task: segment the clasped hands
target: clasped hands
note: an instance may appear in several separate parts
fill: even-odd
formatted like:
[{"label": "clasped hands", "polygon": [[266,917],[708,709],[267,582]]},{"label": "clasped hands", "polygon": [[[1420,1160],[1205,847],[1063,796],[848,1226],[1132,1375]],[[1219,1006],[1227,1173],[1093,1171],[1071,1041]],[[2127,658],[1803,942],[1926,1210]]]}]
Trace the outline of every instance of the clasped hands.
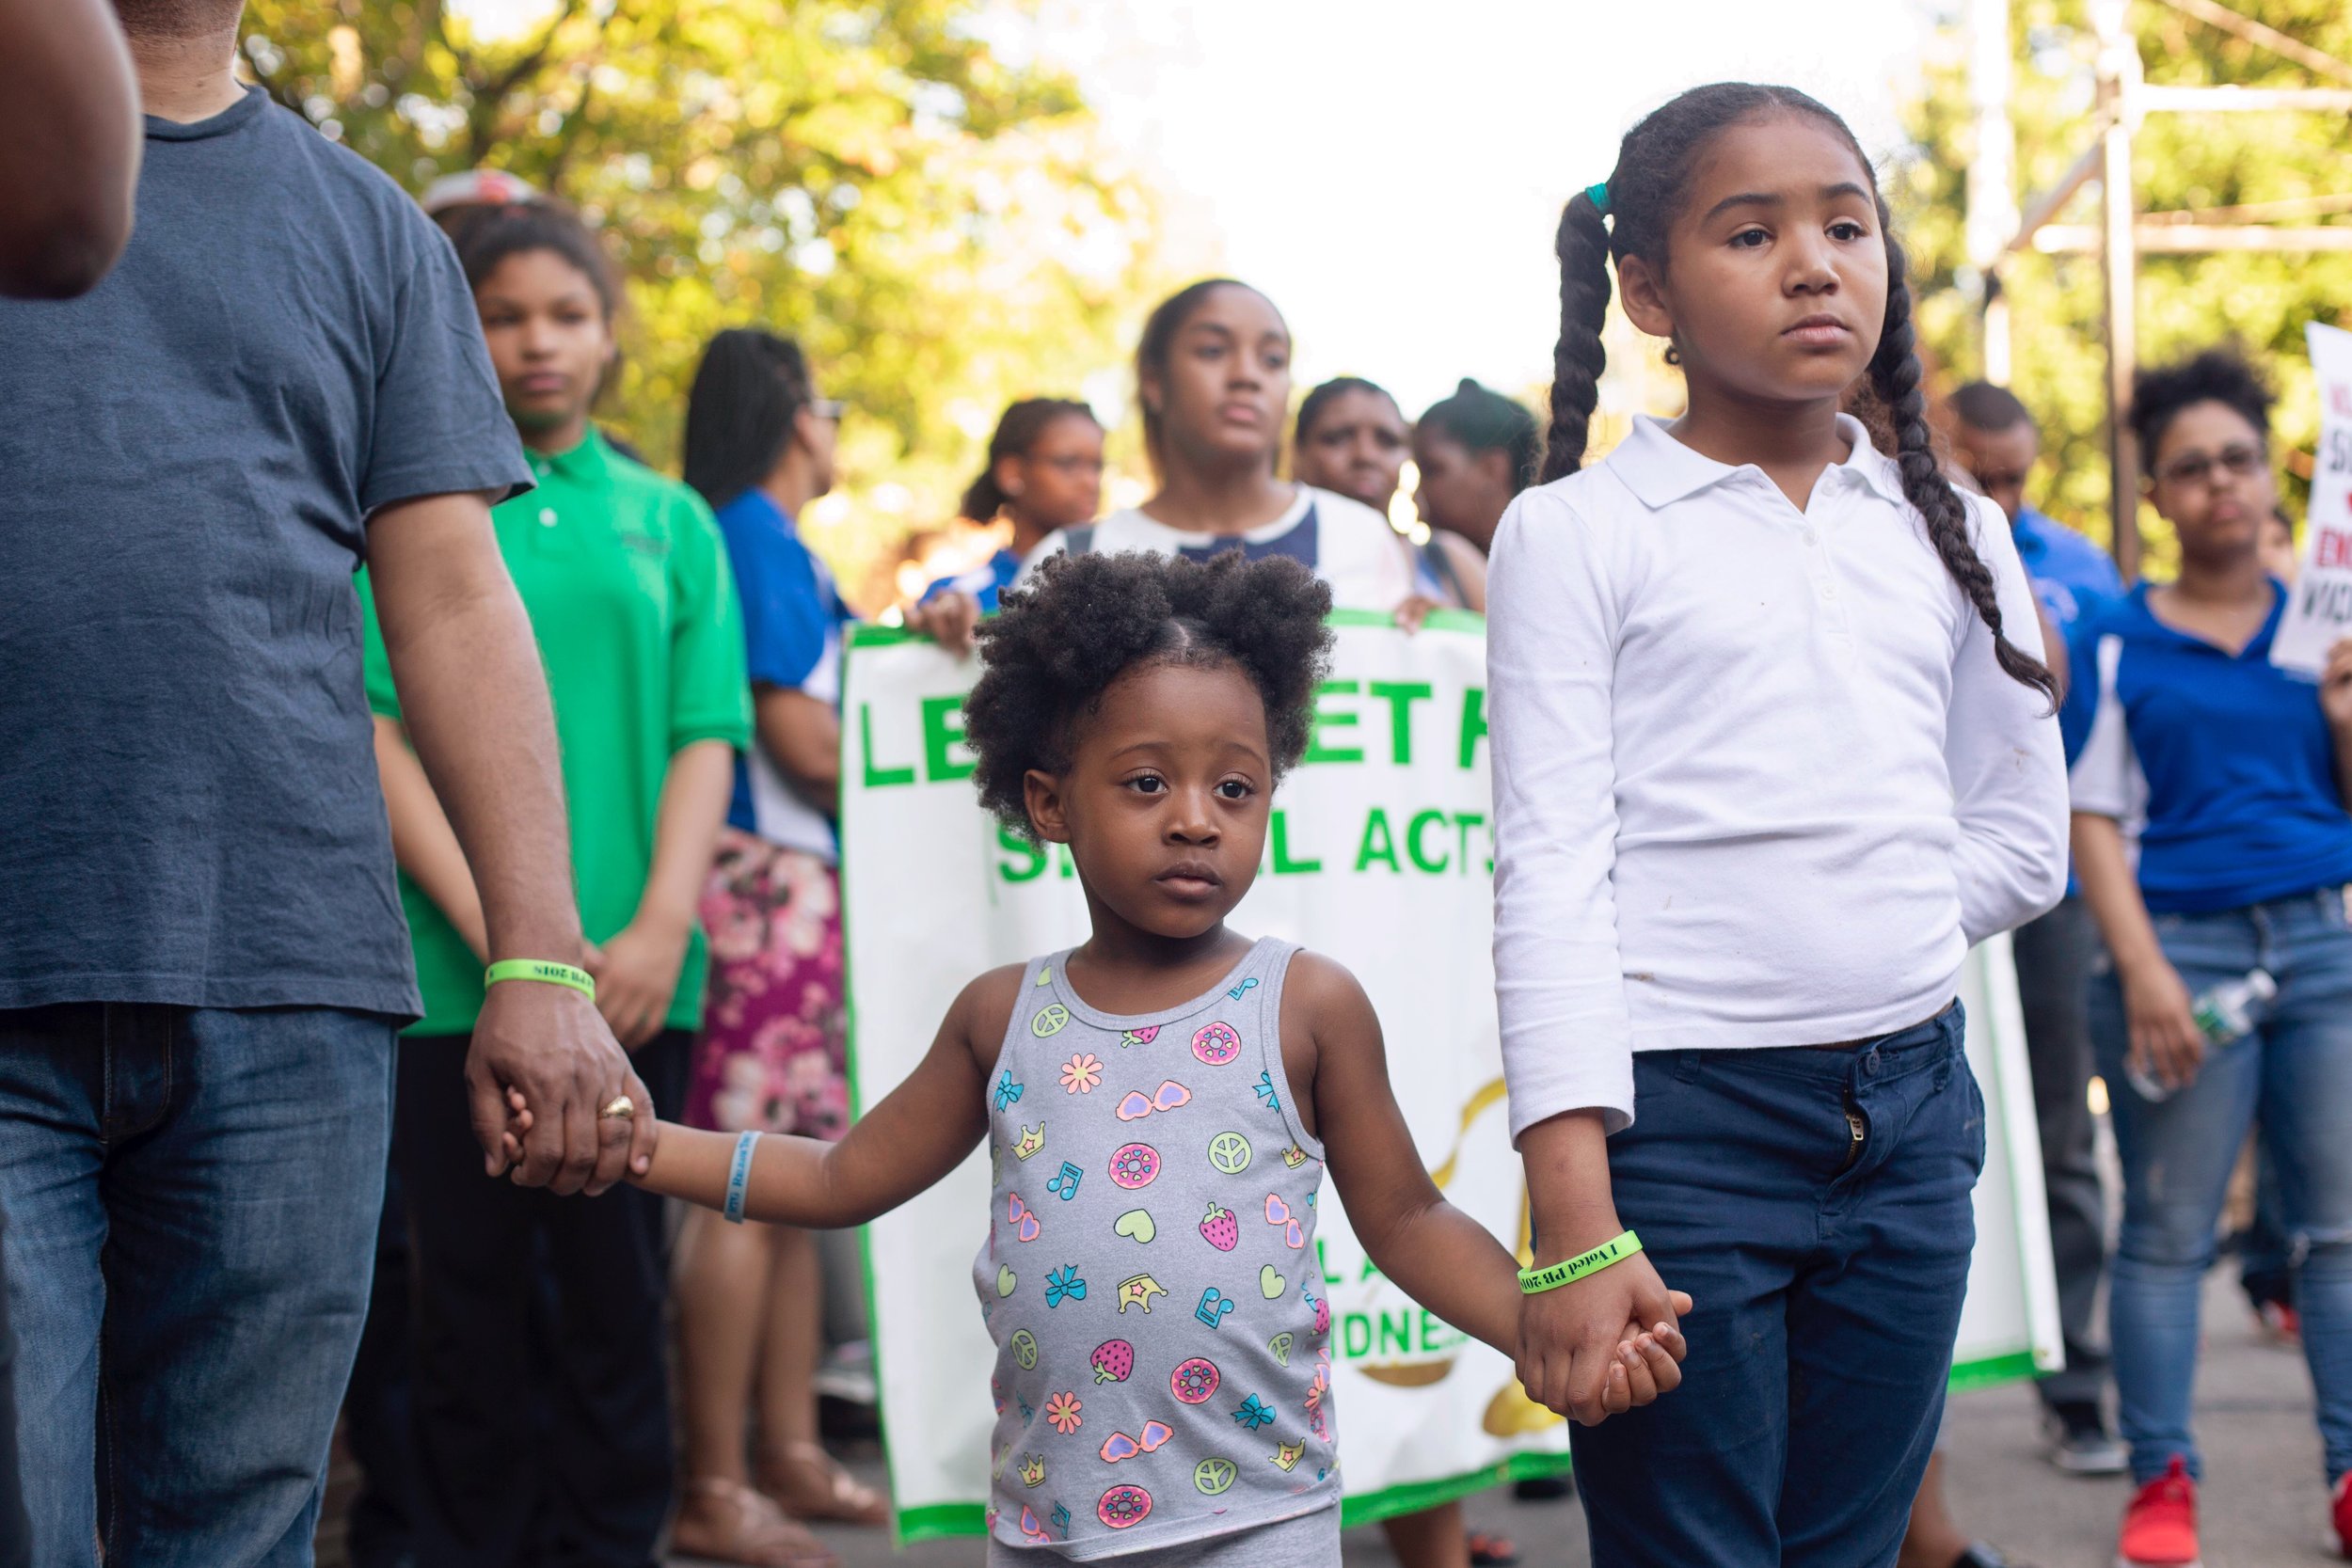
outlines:
[{"label": "clasped hands", "polygon": [[1690,1295],[1667,1289],[1645,1255],[1640,1253],[1558,1288],[1522,1297],[1516,1370],[1530,1398],[1569,1419],[1589,1427],[1677,1388],[1688,1347],[1677,1323],[1692,1307]]}]

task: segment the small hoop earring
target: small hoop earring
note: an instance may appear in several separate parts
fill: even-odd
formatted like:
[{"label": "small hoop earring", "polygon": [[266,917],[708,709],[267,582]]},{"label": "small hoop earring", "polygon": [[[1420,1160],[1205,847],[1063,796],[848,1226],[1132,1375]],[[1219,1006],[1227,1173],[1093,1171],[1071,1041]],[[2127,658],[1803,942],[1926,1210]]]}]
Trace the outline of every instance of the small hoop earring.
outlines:
[{"label": "small hoop earring", "polygon": [[1682,363],[1678,349],[1676,345],[1670,342],[1663,352],[1664,362],[1669,366],[1679,367]]}]

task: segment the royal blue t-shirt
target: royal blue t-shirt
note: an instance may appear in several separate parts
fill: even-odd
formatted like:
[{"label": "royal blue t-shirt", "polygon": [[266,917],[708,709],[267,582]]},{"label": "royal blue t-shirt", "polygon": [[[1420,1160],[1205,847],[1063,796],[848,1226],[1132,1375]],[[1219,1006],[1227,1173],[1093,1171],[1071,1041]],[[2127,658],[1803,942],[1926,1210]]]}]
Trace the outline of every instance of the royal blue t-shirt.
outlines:
[{"label": "royal blue t-shirt", "polygon": [[998,551],[986,562],[961,573],[939,578],[927,588],[918,602],[926,603],[944,593],[953,591],[972,594],[983,614],[994,614],[999,608],[999,596],[1018,577],[1024,558],[1008,547]]},{"label": "royal blue t-shirt", "polygon": [[2352,825],[2334,778],[2334,742],[2313,684],[2271,666],[2268,657],[2288,594],[2274,581],[2274,604],[2259,634],[2236,656],[2162,624],[2149,609],[2146,584],[2089,612],[2075,626],[2068,728],[2080,740],[2071,777],[2074,808],[2137,826],[2137,880],[2150,911],[2193,913],[2231,910],[2352,881]]},{"label": "royal blue t-shirt", "polygon": [[[2084,614],[2120,596],[2124,590],[2113,559],[2083,535],[2027,506],[2022,509],[2012,524],[2012,536],[2038,603],[2060,641],[2070,641],[2074,628]],[[2070,866],[2066,894],[2072,898],[2080,887]],[[2069,737],[2068,753],[2071,758],[2079,736]]]},{"label": "royal blue t-shirt", "polygon": [[[754,487],[716,512],[743,607],[749,676],[754,687],[798,690],[827,704],[839,703],[841,653],[845,629],[853,619],[828,568],[799,538],[793,519],[763,492]],[[837,853],[833,820],[794,790],[756,743],[739,758],[729,824],[768,840],[832,861]]]},{"label": "royal blue t-shirt", "polygon": [[2037,599],[2054,627],[2065,638],[2084,613],[2122,594],[2123,589],[2116,564],[2108,554],[2080,533],[2030,508],[2022,508],[2012,526],[2012,535]]}]

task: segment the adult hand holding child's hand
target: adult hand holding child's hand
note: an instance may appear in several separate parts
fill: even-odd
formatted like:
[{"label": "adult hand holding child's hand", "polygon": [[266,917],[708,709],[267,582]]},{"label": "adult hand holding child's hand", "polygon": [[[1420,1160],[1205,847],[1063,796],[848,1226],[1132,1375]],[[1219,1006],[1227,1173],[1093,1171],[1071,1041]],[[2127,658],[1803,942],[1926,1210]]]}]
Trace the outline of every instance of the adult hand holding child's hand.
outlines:
[{"label": "adult hand holding child's hand", "polygon": [[[592,1000],[565,988],[523,982],[491,985],[474,1029],[465,1071],[474,1127],[490,1176],[509,1174],[522,1186],[548,1186],[559,1195],[598,1194],[651,1160],[655,1106]],[[519,1091],[535,1119],[522,1140],[522,1158],[514,1160],[507,1150],[509,1090]],[[632,1099],[632,1117],[603,1117],[598,1112],[621,1093]]]}]

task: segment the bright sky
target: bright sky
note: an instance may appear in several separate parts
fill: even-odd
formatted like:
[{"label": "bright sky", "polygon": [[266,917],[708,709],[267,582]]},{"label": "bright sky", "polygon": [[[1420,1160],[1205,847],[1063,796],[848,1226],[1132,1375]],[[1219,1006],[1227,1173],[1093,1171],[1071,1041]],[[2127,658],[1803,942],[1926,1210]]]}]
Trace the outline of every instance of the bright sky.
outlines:
[{"label": "bright sky", "polygon": [[[1168,199],[1167,261],[1181,276],[1228,271],[1265,290],[1293,325],[1301,386],[1339,373],[1363,374],[1391,388],[1410,417],[1469,375],[1521,395],[1547,385],[1557,312],[1551,237],[1564,198],[1609,173],[1618,137],[1640,115],[1685,87],[1727,78],[1788,82],[1842,112],[1874,157],[1900,146],[1895,102],[1914,86],[1933,0],[1039,0],[1039,22],[986,26],[990,38],[1015,56],[1031,47],[1076,73],[1111,135]],[[509,36],[543,23],[556,0],[451,0],[452,9],[490,34]]]},{"label": "bright sky", "polygon": [[1609,174],[1619,136],[1643,113],[1685,87],[1729,77],[1788,83],[1840,110],[1875,158],[1901,145],[1895,102],[1915,79],[1928,24],[1924,0],[1047,0],[1043,51],[1077,71],[1099,116],[1170,197],[1170,259],[1185,273],[1225,270],[1265,290],[1293,325],[1301,385],[1349,372],[1388,385],[1411,417],[1469,374],[1513,393],[1546,386],[1558,311],[1551,239],[1565,198]]}]

